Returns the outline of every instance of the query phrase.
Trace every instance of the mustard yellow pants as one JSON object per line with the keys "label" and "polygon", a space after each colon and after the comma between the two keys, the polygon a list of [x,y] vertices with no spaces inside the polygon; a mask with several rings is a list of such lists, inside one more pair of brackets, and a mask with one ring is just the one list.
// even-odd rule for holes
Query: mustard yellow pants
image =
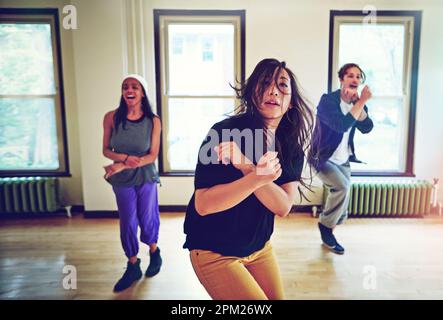
{"label": "mustard yellow pants", "polygon": [[279,268],[270,242],[268,241],[263,248],[246,257],[225,256],[211,251],[195,249],[190,251],[190,260],[198,278],[212,299],[217,300],[273,300],[284,299],[283,287]]}

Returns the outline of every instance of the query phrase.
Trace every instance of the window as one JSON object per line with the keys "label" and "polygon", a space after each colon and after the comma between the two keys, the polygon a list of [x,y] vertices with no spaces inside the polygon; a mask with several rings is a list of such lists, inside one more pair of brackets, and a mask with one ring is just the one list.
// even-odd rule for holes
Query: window
{"label": "window", "polygon": [[156,63],[157,97],[158,111],[162,119],[163,130],[159,166],[162,174],[191,174],[195,169],[200,145],[211,126],[233,112],[237,103],[235,93],[230,84],[235,85],[237,80],[244,80],[244,11],[154,10]]}
{"label": "window", "polygon": [[329,91],[338,89],[340,85],[337,73],[340,67],[346,63],[353,62],[358,64],[367,76],[366,83],[371,89],[373,96],[367,103],[370,116],[374,123],[374,129],[368,134],[363,135],[357,130],[354,139],[357,157],[366,163],[360,164],[353,164],[354,175],[403,176],[413,176],[413,159],[416,97],[419,37],[420,33],[421,13],[416,11],[376,11],[376,21],[368,20],[362,12],[331,11],[329,82]]}
{"label": "window", "polygon": [[65,129],[64,125],[63,98],[61,71],[58,13],[57,9],[0,9],[0,176],[69,175]]}

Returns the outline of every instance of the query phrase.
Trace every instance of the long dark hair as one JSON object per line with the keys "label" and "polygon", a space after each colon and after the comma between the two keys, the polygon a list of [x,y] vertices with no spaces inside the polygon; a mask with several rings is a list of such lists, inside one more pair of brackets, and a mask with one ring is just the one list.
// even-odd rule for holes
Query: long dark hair
{"label": "long dark hair", "polygon": [[[119,105],[114,115],[114,127],[116,131],[117,132],[119,124],[122,123],[122,127],[124,131],[126,129],[127,115],[128,108],[125,100],[122,93]],[[144,95],[141,100],[141,107],[143,114],[143,116],[147,116],[149,119],[153,119],[154,116],[156,116],[153,112],[145,91],[145,90],[141,84],[140,85]]]}
{"label": "long dark hair", "polygon": [[[306,152],[310,147],[314,118],[313,112],[302,95],[294,73],[287,67],[285,62],[276,59],[268,58],[259,62],[250,76],[246,81],[235,86],[231,86],[236,92],[237,98],[241,101],[237,110],[239,114],[248,114],[259,121],[264,129],[264,120],[258,109],[263,95],[270,83],[265,81],[274,78],[276,87],[279,88],[278,83],[280,72],[284,69],[289,75],[291,87],[291,97],[290,104],[292,107],[287,110],[280,122],[277,129],[275,138],[276,148],[279,154],[279,158],[282,163],[290,164],[295,155],[301,155],[305,156]],[[309,186],[301,179],[301,184],[309,190]]]}

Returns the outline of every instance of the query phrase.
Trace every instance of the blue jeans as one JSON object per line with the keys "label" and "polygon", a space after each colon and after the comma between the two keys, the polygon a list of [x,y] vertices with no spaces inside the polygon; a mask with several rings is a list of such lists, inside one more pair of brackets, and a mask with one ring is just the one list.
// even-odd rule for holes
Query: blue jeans
{"label": "blue jeans", "polygon": [[322,170],[317,173],[322,182],[331,190],[326,200],[323,211],[320,215],[320,223],[327,227],[332,228],[344,222],[348,216],[348,207],[351,183],[350,179],[351,175],[351,170],[349,162],[342,165],[338,165],[330,161],[327,161]]}

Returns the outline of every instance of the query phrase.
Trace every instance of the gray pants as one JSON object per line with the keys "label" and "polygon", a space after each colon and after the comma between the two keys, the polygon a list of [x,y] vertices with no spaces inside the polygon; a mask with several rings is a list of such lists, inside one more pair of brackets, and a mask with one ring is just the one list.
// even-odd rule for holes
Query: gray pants
{"label": "gray pants", "polygon": [[327,227],[332,228],[339,224],[343,223],[347,219],[350,190],[351,183],[350,179],[351,175],[351,170],[349,162],[342,165],[338,165],[330,161],[327,161],[322,171],[318,172],[318,175],[322,182],[331,190],[326,200],[323,211],[320,215],[320,223]]}

